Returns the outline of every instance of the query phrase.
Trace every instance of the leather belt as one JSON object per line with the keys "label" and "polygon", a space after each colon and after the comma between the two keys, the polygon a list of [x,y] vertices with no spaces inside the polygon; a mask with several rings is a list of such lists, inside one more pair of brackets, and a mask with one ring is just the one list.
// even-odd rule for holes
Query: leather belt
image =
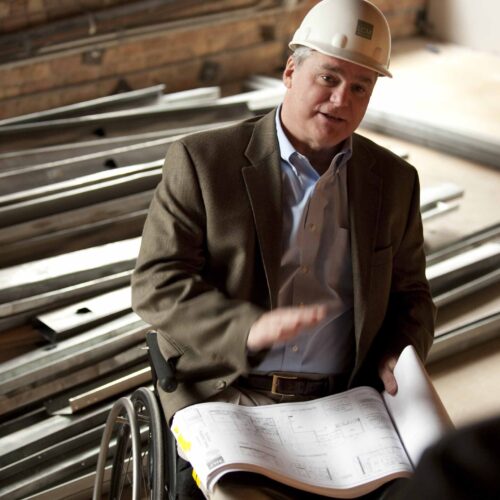
{"label": "leather belt", "polygon": [[325,396],[345,389],[347,378],[343,376],[328,376],[318,379],[313,379],[286,374],[275,373],[267,375],[251,374],[239,378],[238,382],[241,386],[253,389],[266,391],[276,395],[288,396],[317,397]]}

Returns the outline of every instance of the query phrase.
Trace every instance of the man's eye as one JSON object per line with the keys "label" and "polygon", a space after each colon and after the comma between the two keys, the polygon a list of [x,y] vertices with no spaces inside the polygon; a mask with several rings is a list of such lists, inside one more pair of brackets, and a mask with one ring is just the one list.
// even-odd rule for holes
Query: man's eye
{"label": "man's eye", "polygon": [[324,82],[331,85],[336,83],[337,81],[337,79],[329,75],[322,75],[321,78]]}
{"label": "man's eye", "polygon": [[353,93],[357,94],[358,95],[365,95],[367,91],[366,88],[360,85],[354,85],[352,88]]}

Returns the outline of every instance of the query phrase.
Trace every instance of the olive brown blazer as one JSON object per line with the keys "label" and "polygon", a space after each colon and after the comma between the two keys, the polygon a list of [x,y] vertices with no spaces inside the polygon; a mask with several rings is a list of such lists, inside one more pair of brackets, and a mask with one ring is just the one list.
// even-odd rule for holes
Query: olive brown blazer
{"label": "olive brown blazer", "polygon": [[[275,111],[266,115],[224,128],[190,135],[170,145],[165,161],[162,179],[155,192],[144,228],[140,252],[132,280],[133,309],[148,323],[158,330],[160,347],[164,356],[175,361],[180,386],[173,394],[160,393],[168,417],[182,407],[204,400],[222,390],[248,371],[255,360],[246,351],[246,340],[250,327],[264,311],[276,307],[281,254],[282,200],[280,158],[274,120]],[[354,134],[353,154],[347,165],[350,233],[353,271],[356,357],[350,385],[377,384],[376,367],[382,353],[390,351],[397,353],[407,344],[413,344],[424,359],[433,340],[434,310],[425,273],[422,226],[419,207],[419,186],[417,173],[411,165],[367,139]]]}

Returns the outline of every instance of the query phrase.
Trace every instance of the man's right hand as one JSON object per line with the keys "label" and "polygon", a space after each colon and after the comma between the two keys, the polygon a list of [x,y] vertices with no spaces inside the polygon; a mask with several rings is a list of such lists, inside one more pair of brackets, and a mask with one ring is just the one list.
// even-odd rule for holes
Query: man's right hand
{"label": "man's right hand", "polygon": [[252,325],[247,340],[247,348],[252,351],[257,351],[271,347],[276,343],[285,342],[295,337],[303,330],[314,326],[324,319],[327,314],[327,309],[326,305],[312,305],[308,306],[288,307],[278,308],[265,313]]}

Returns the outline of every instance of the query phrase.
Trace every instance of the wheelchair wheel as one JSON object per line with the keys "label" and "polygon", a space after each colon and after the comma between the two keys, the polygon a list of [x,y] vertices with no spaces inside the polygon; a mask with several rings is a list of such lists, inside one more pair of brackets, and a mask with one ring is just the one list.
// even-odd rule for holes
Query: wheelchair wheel
{"label": "wheelchair wheel", "polygon": [[[99,476],[100,462],[105,463],[108,454],[109,442],[112,435],[117,435],[110,482],[109,498],[113,500],[124,499],[140,500],[144,499],[159,500],[165,497],[164,480],[163,424],[159,407],[156,398],[150,390],[145,388],[140,388],[134,392],[130,399],[123,398],[116,403],[110,413],[101,445],[101,450],[98,465],[97,475]],[[101,489],[96,476],[96,487],[94,491],[94,500],[101,500]]]}

